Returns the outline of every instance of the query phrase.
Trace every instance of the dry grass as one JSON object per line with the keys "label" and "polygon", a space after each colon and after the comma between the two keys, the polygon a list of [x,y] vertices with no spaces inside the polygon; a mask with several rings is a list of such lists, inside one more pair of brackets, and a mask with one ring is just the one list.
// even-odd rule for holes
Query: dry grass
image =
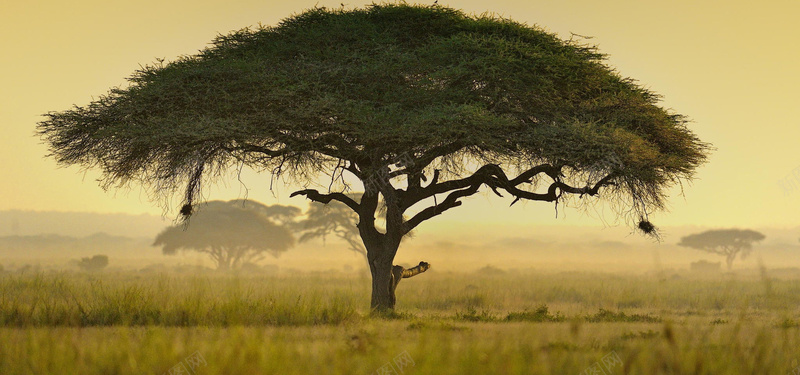
{"label": "dry grass", "polygon": [[65,273],[3,274],[0,283],[0,374],[113,374],[168,373],[173,367],[196,365],[194,373],[334,374],[375,373],[384,365],[402,366],[405,374],[518,373],[523,374],[577,374],[604,363],[608,374],[784,374],[792,371],[800,357],[800,278],[770,279],[725,275],[708,277],[686,274],[673,277],[579,273],[543,274],[512,273],[493,275],[430,273],[400,285],[398,315],[390,319],[368,317],[369,281],[341,274],[310,273],[286,276],[184,275],[145,275],[131,272],[93,275]]}

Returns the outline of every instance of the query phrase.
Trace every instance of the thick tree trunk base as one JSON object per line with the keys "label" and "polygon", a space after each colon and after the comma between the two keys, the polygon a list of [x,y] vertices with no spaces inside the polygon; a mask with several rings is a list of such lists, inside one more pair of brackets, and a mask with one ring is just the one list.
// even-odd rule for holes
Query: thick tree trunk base
{"label": "thick tree trunk base", "polygon": [[392,260],[389,256],[383,259],[379,258],[371,260],[370,266],[372,277],[372,286],[371,309],[374,313],[383,314],[394,310],[396,300],[392,283]]}

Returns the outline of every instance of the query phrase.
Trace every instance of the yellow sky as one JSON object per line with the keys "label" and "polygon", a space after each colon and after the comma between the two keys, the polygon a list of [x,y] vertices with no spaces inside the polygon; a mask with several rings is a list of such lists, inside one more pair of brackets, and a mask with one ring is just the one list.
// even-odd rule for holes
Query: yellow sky
{"label": "yellow sky", "polygon": [[[664,105],[693,118],[692,130],[717,148],[694,182],[685,186],[685,198],[673,193],[670,212],[658,214],[652,221],[662,225],[751,226],[797,226],[800,203],[800,104],[800,50],[799,1],[664,1],[658,2],[606,0],[558,1],[455,1],[439,0],[440,4],[478,13],[489,11],[520,21],[541,26],[568,39],[570,32],[590,36],[623,75],[633,77],[665,97]],[[205,46],[216,34],[260,23],[269,24],[314,5],[338,7],[341,1],[213,1],[3,0],[0,4],[0,34],[3,38],[0,62],[0,210],[13,209],[147,213],[162,214],[162,210],[135,186],[128,190],[104,192],[96,184],[97,172],[82,173],[78,167],[58,168],[52,160],[44,158],[46,150],[32,134],[41,113],[67,109],[73,104],[83,105],[119,84],[142,64],[193,53]],[[565,211],[555,220],[552,205],[533,203],[506,208],[510,201],[476,196],[463,206],[435,219],[439,224],[482,221],[540,224],[600,224],[596,218],[586,218],[578,211]],[[268,192],[268,177],[247,174],[244,179],[252,199],[305,206],[301,198],[288,199],[291,187]],[[228,182],[230,186],[212,190],[209,199],[229,199],[243,196],[238,182]],[[372,2],[345,2],[349,8]]]}

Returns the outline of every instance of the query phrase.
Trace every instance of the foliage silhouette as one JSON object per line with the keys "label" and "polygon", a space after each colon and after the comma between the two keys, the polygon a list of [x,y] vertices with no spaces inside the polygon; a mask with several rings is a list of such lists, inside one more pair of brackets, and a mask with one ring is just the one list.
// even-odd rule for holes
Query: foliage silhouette
{"label": "foliage silhouette", "polygon": [[692,248],[711,253],[722,255],[726,257],[726,264],[729,271],[732,267],[733,262],[737,255],[741,254],[740,259],[744,259],[751,253],[753,242],[758,242],[765,239],[764,235],[756,231],[751,230],[729,229],[711,230],[683,237],[678,245]]}
{"label": "foliage silhouette", "polygon": [[364,257],[367,261],[367,253],[366,249],[361,241],[356,223],[358,219],[358,215],[346,206],[338,202],[334,201],[326,205],[312,202],[305,214],[306,218],[298,222],[296,228],[302,233],[299,238],[299,242],[306,242],[320,237],[324,242],[328,235],[333,235],[346,242],[349,250]]}
{"label": "foliage silhouette", "polygon": [[82,258],[77,264],[80,269],[87,271],[98,271],[108,266],[109,262],[108,256],[104,255],[95,255],[90,258],[86,257]]}
{"label": "foliage silhouette", "polygon": [[[180,250],[189,250],[207,254],[220,270],[235,269],[248,262],[253,263],[263,259],[266,253],[276,257],[293,246],[295,240],[290,230],[284,226],[274,223],[266,215],[271,212],[280,219],[286,219],[284,206],[278,207],[268,206],[252,201],[244,202],[236,200],[228,202],[216,201],[208,202],[192,216],[189,225],[175,225],[167,228],[156,237],[153,246],[161,246],[164,254],[173,255]],[[287,212],[294,212],[290,208]]]}

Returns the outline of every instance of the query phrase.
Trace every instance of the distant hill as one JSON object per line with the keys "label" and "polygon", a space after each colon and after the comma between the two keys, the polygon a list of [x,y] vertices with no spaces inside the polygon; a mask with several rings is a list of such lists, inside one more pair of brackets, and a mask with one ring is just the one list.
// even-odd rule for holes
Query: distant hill
{"label": "distant hill", "polygon": [[0,211],[0,236],[29,236],[43,234],[51,234],[76,237],[85,237],[97,233],[104,233],[114,236],[154,238],[162,229],[171,224],[170,221],[154,215],[107,214],[84,212],[23,211],[19,210],[12,210],[8,211]]}
{"label": "distant hill", "polygon": [[84,237],[77,237],[52,234],[17,236],[0,236],[0,251],[21,252],[32,255],[54,251],[61,252],[80,250],[105,251],[112,251],[127,250],[131,248],[139,248],[149,246],[152,241],[150,238],[143,237],[137,238],[109,235],[105,233],[97,233]]}

